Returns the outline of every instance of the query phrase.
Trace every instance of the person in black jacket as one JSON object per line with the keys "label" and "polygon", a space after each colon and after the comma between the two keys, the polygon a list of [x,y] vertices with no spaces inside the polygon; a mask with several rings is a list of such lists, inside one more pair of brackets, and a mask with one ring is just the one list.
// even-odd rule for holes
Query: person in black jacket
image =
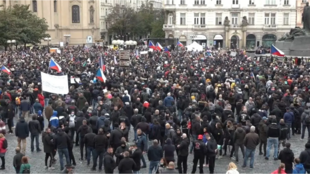
{"label": "person in black jacket", "polygon": [[[82,124],[84,125],[80,126],[78,130],[77,131],[77,137],[79,134],[80,138],[80,153],[81,157],[80,160],[82,161],[84,156],[83,154],[85,146],[84,137],[87,133],[91,132],[91,128],[87,125],[87,121],[85,120],[83,120]],[[86,154],[84,155],[87,156]],[[84,151],[86,152],[86,150]]]}
{"label": "person in black jacket", "polygon": [[194,119],[192,119],[191,128],[192,139],[193,139],[192,145],[190,149],[191,154],[193,150],[195,145],[195,141],[196,141],[199,134],[200,134],[201,128],[200,121],[200,117],[198,116],[194,116]]}
{"label": "person in black jacket", "polygon": [[30,134],[31,132],[31,152],[35,151],[34,150],[34,138],[36,141],[36,148],[37,152],[40,152],[41,150],[39,146],[39,135],[41,131],[40,124],[38,120],[37,119],[37,115],[32,114],[32,120],[28,123]]}
{"label": "person in black jacket", "polygon": [[66,164],[67,166],[70,162],[68,149],[70,145],[70,140],[69,136],[65,133],[64,133],[62,129],[58,129],[57,131],[57,135],[55,139],[54,140],[55,145],[58,151],[59,156],[60,166],[61,171],[65,171],[64,170],[63,156],[65,156],[66,160]]}
{"label": "person in black jacket", "polygon": [[196,171],[198,162],[199,160],[199,169],[200,173],[203,173],[203,169],[204,159],[206,147],[204,143],[202,142],[203,136],[204,135],[198,135],[198,141],[197,139],[194,143],[194,155],[193,164],[193,168],[191,173],[194,174]]}
{"label": "person in black jacket", "polygon": [[94,143],[94,139],[96,135],[96,134],[92,132],[87,133],[84,137],[84,141],[87,151],[87,164],[89,167],[90,163],[90,159],[92,155],[93,158],[93,164],[95,160],[95,152]]}
{"label": "person in black jacket", "polygon": [[147,154],[148,158],[150,162],[149,169],[149,173],[150,173],[154,172],[152,171],[157,168],[163,156],[163,150],[161,146],[159,146],[159,144],[158,140],[154,139],[156,140],[153,140],[153,145],[149,147]]}
{"label": "person in black jacket", "polygon": [[7,124],[8,122],[9,133],[13,133],[12,129],[13,125],[13,119],[15,116],[15,111],[14,106],[11,101],[8,106],[8,111],[7,115],[8,117]]}
{"label": "person in black jacket", "polygon": [[129,158],[129,152],[127,151],[125,151],[123,155],[124,157],[120,162],[118,166],[119,173],[123,173],[128,174],[133,172],[131,171],[134,171],[136,167],[136,164],[132,158]]}
{"label": "person in black jacket", "polygon": [[74,119],[76,119],[75,126],[76,136],[75,141],[75,145],[78,146],[79,146],[80,140],[80,136],[79,132],[77,132],[79,128],[83,125],[83,120],[87,120],[83,113],[84,112],[79,111],[79,113],[78,111],[76,115],[78,116]]}
{"label": "person in black jacket", "polygon": [[134,129],[134,133],[135,137],[133,138],[136,138],[136,127],[139,122],[141,122],[141,120],[143,116],[140,114],[138,114],[138,109],[134,109],[134,115],[131,117],[130,122]]}
{"label": "person in black jacket", "polygon": [[102,167],[103,157],[105,152],[108,146],[108,140],[102,128],[100,128],[97,135],[94,138],[94,147],[96,151],[95,155],[92,169],[93,171],[96,170],[97,164],[97,160],[99,157],[99,171],[103,170],[102,169]]}
{"label": "person in black jacket", "polygon": [[111,131],[110,136],[109,143],[112,148],[113,146],[113,149],[117,149],[121,144],[121,138],[123,137],[122,133],[119,129],[115,129]]}
{"label": "person in black jacket", "polygon": [[[187,172],[187,160],[189,152],[189,146],[190,142],[188,138],[186,133],[183,133],[181,137],[182,139],[182,141],[177,145],[178,153],[178,158],[177,163],[178,169],[180,174],[184,173],[186,174]],[[183,165],[183,169],[182,167]]]}
{"label": "person in black jacket", "polygon": [[214,173],[215,163],[215,158],[218,151],[217,146],[217,142],[208,134],[206,137],[208,141],[206,149],[206,153],[208,153],[209,161],[209,171],[211,174]]}
{"label": "person in black jacket", "polygon": [[290,148],[291,144],[290,143],[286,143],[285,145],[286,149],[285,147],[284,149],[280,151],[278,158],[278,159],[282,161],[280,162],[285,164],[285,172],[288,173],[292,173],[293,171],[294,154]]}
{"label": "person in black jacket", "polygon": [[93,133],[97,134],[98,130],[97,129],[97,122],[99,117],[98,116],[96,111],[93,111],[89,120],[89,123]]}
{"label": "person in black jacket", "polygon": [[[54,148],[53,140],[53,136],[52,136],[50,128],[46,128],[46,130],[42,135],[43,149],[45,153],[45,166],[46,170],[47,168],[52,169],[53,154]],[[49,165],[47,164],[48,160],[49,157],[50,159]]]}
{"label": "person in black jacket", "polygon": [[134,173],[139,173],[140,169],[141,169],[141,165],[142,151],[142,150],[136,147],[138,146],[134,143],[133,142],[130,146],[129,150],[130,152],[130,158],[132,158],[134,160],[135,164],[136,164],[134,169],[133,170]]}
{"label": "person in black jacket", "polygon": [[16,153],[13,160],[13,165],[15,169],[17,174],[20,173],[20,169],[22,162],[22,160],[21,162],[23,156],[25,155],[21,153],[20,152],[20,148],[18,147],[16,147],[15,151]]}
{"label": "person in black jacket", "polygon": [[[18,147],[21,149],[21,153],[25,154],[26,146],[26,139],[29,135],[29,129],[27,121],[26,123],[24,117],[22,117],[18,120],[20,121],[16,124],[15,135],[17,138],[18,143]],[[21,141],[23,146],[22,148],[21,146]]]}
{"label": "person in black jacket", "polygon": [[103,166],[104,164],[104,169],[106,174],[113,174],[113,172],[116,166],[116,163],[113,157],[113,148],[111,147],[109,147],[107,151],[104,155],[104,159],[103,162],[104,160]]}

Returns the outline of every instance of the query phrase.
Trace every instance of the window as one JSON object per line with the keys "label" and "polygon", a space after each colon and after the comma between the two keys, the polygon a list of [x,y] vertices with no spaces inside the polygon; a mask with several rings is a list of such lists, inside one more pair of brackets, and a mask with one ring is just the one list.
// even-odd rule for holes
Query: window
{"label": "window", "polygon": [[108,16],[108,9],[106,9],[106,13],[105,11],[106,16]]}
{"label": "window", "polygon": [[216,22],[216,25],[222,25],[222,13],[216,13],[216,20],[215,18]]}
{"label": "window", "polygon": [[186,13],[181,13],[180,16],[180,25],[186,25]]}
{"label": "window", "polygon": [[284,17],[283,22],[284,25],[289,25],[289,13],[284,13]]}
{"label": "window", "polygon": [[216,0],[216,5],[221,5],[221,0]]}
{"label": "window", "polygon": [[32,1],[33,11],[33,12],[37,12],[37,2],[38,1],[34,0]]}
{"label": "window", "polygon": [[249,5],[255,5],[255,0],[249,0]]}
{"label": "window", "polygon": [[205,13],[201,13],[200,16],[200,23],[201,25],[205,25]]}
{"label": "window", "polygon": [[284,5],[289,5],[289,0],[284,0]]}
{"label": "window", "polygon": [[168,19],[168,24],[172,25],[173,23],[173,15],[171,14],[169,14]]}
{"label": "window", "polygon": [[266,0],[266,5],[276,5],[276,0]]}
{"label": "window", "polygon": [[195,5],[199,5],[199,0],[195,0],[194,3]]}
{"label": "window", "polygon": [[254,25],[255,23],[255,13],[249,13],[248,21],[249,25]]}
{"label": "window", "polygon": [[205,0],[201,0],[201,5],[205,5]]}
{"label": "window", "polygon": [[72,8],[72,23],[80,23],[80,10],[78,5],[73,5]]}
{"label": "window", "polygon": [[194,13],[194,24],[197,25],[199,24],[199,13]]}
{"label": "window", "polygon": [[180,5],[185,5],[185,0],[180,0]]}
{"label": "window", "polygon": [[308,0],[302,0],[302,3],[304,3],[308,2]]}
{"label": "window", "polygon": [[275,25],[276,23],[276,14],[274,13],[265,13],[265,25]]}
{"label": "window", "polygon": [[174,4],[174,0],[170,0],[173,2],[171,4],[173,5]]}
{"label": "window", "polygon": [[238,4],[238,0],[232,0],[233,5],[234,4]]}
{"label": "window", "polygon": [[238,25],[238,13],[232,13],[231,16],[232,16],[232,20],[231,20],[233,25]]}
{"label": "window", "polygon": [[269,13],[265,13],[265,24],[268,25],[269,23],[270,14]]}
{"label": "window", "polygon": [[276,23],[276,14],[275,13],[271,13],[271,25],[275,25]]}

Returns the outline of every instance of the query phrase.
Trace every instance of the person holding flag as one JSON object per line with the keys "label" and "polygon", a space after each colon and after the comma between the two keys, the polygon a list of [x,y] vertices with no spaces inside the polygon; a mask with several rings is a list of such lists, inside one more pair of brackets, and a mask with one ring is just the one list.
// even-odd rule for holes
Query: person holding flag
{"label": "person holding flag", "polygon": [[56,61],[52,58],[51,59],[49,64],[49,68],[58,71],[56,72],[61,72],[62,69],[61,68]]}

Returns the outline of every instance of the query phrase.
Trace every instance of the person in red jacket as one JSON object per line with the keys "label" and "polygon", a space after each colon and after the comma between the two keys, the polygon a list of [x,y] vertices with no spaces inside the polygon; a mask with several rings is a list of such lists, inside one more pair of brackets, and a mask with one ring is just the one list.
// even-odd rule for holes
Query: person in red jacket
{"label": "person in red jacket", "polygon": [[38,93],[37,98],[38,96],[39,102],[42,106],[44,109],[44,103],[45,105],[44,101],[45,97],[41,94],[43,93]]}
{"label": "person in red jacket", "polygon": [[6,147],[5,149],[3,145],[6,141],[7,144],[6,139],[2,133],[0,133],[0,156],[2,163],[0,170],[5,170],[5,154],[7,150]]}
{"label": "person in red jacket", "polygon": [[278,169],[272,172],[271,174],[286,174],[285,169],[285,164],[283,163],[281,163]]}

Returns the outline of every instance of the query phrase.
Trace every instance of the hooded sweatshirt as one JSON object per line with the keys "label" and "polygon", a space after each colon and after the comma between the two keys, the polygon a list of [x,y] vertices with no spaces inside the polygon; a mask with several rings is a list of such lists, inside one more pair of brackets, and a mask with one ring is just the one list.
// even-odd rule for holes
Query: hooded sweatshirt
{"label": "hooded sweatshirt", "polygon": [[299,163],[300,164],[296,164],[294,169],[293,170],[293,174],[305,174],[306,172],[304,167],[303,164]]}
{"label": "hooded sweatshirt", "polygon": [[53,114],[51,118],[50,119],[50,125],[53,127],[58,128],[59,126],[59,120],[57,116],[57,111],[53,111]]}

